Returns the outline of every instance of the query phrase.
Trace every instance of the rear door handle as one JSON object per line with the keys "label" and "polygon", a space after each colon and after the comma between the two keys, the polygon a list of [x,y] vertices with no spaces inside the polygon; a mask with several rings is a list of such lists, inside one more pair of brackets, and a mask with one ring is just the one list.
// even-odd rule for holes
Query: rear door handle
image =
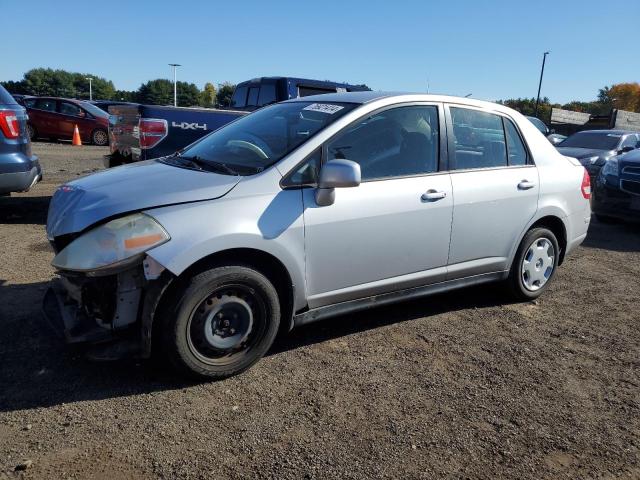
{"label": "rear door handle", "polygon": [[530,182],[527,180],[522,180],[517,186],[519,190],[526,190],[531,189],[535,187],[535,183],[531,182]]}
{"label": "rear door handle", "polygon": [[424,201],[436,201],[445,198],[447,194],[446,193],[445,191],[437,191],[433,189],[431,189],[426,192],[422,194],[421,199]]}

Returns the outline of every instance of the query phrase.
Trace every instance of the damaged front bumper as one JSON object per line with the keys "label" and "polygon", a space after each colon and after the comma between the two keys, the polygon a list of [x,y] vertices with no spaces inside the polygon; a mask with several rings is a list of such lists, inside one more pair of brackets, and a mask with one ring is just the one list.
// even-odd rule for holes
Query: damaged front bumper
{"label": "damaged front bumper", "polygon": [[89,358],[97,360],[115,360],[125,358],[149,358],[151,351],[151,332],[153,320],[161,297],[173,279],[172,275],[158,267],[153,261],[146,257],[143,262],[119,272],[103,276],[65,272],[59,272],[59,276],[52,283],[43,300],[43,315],[55,332],[69,344],[83,345]]}

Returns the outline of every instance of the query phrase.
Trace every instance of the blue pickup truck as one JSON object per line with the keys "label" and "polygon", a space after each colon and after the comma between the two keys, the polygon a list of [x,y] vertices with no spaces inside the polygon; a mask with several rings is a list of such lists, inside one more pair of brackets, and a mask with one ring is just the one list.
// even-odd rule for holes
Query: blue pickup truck
{"label": "blue pickup truck", "polygon": [[230,105],[225,108],[216,109],[129,104],[109,106],[110,121],[109,132],[111,154],[105,157],[105,166],[110,167],[132,162],[151,159],[169,155],[187,146],[202,137],[239,117],[266,105],[293,98],[328,93],[369,90],[365,85],[354,85],[325,81],[287,77],[262,77],[240,83],[236,87]]}

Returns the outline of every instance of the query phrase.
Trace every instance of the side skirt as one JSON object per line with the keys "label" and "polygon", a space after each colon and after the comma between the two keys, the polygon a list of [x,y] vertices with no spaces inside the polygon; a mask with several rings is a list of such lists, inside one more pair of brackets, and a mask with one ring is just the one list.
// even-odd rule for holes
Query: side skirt
{"label": "side skirt", "polygon": [[388,304],[414,299],[479,284],[503,280],[509,275],[507,271],[489,273],[431,284],[426,286],[416,287],[349,301],[316,308],[294,315],[294,328],[328,318]]}

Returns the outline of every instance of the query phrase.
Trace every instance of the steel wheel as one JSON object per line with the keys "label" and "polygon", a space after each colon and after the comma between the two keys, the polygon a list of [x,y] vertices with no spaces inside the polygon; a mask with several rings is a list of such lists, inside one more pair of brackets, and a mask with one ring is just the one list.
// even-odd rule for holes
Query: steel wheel
{"label": "steel wheel", "polygon": [[527,290],[534,292],[543,287],[549,280],[555,268],[556,253],[553,243],[547,238],[542,237],[535,240],[528,248],[522,261],[521,269],[522,283]]}
{"label": "steel wheel", "polygon": [[93,131],[92,137],[92,141],[95,145],[102,146],[106,146],[108,143],[108,135],[106,131],[100,129]]}
{"label": "steel wheel", "polygon": [[248,355],[264,336],[267,324],[267,311],[265,301],[254,289],[249,286],[240,284],[233,284],[224,286],[215,290],[202,301],[191,314],[187,326],[187,342],[189,349],[194,356],[203,363],[214,366],[222,366],[231,364],[238,361],[239,357]]}

